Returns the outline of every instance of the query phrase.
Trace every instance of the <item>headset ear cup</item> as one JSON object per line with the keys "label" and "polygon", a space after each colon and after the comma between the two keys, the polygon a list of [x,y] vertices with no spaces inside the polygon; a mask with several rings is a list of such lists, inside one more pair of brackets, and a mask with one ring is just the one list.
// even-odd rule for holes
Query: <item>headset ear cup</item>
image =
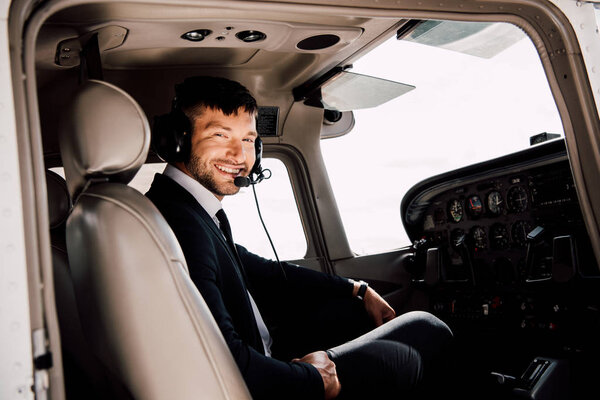
{"label": "headset ear cup", "polygon": [[188,162],[191,150],[191,125],[189,120],[185,114],[180,109],[173,109],[171,113],[155,117],[152,132],[152,146],[157,155],[163,160],[170,163],[177,162]]}
{"label": "headset ear cup", "polygon": [[262,140],[258,135],[255,141],[255,162],[252,168],[250,175],[254,174],[256,175],[260,175],[262,171],[262,167],[261,165],[262,159],[263,145]]}

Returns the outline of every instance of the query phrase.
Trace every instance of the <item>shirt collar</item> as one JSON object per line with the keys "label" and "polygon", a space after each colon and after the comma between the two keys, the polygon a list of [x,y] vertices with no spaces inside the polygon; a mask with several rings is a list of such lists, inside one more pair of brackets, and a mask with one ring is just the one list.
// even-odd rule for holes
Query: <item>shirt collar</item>
{"label": "shirt collar", "polygon": [[216,214],[222,207],[221,203],[214,194],[197,181],[174,166],[168,163],[163,173],[163,174],[174,180],[191,194],[217,224],[219,226],[218,221],[216,218]]}

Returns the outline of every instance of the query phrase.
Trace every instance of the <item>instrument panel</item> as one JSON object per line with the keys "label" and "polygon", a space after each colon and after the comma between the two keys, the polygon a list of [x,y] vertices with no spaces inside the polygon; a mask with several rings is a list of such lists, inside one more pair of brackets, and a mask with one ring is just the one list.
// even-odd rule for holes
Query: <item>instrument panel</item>
{"label": "instrument panel", "polygon": [[[476,285],[499,286],[557,278],[557,270],[566,268],[570,271],[559,271],[560,279],[565,279],[562,274],[598,275],[596,263],[580,263],[574,258],[594,260],[588,240],[569,164],[563,143],[561,147],[554,144],[544,151],[526,151],[513,158],[505,158],[448,173],[438,179],[432,178],[410,193],[411,199],[402,205],[405,226],[417,248],[437,249],[435,264],[423,253],[421,262],[427,268],[434,268],[440,282],[469,282]],[[571,257],[566,266],[562,260]],[[538,157],[527,158],[532,153]]]}
{"label": "instrument panel", "polygon": [[552,198],[546,198],[548,191],[544,191],[544,197],[541,196],[539,187],[548,183],[540,180],[542,174],[536,170],[514,176],[503,177],[457,188],[436,198],[430,212],[426,214],[423,231],[429,234],[447,230],[451,232],[450,237],[456,237],[468,232],[468,238],[475,249],[505,249],[511,247],[523,247],[526,242],[526,237],[532,228],[532,223],[540,222],[537,214],[545,208],[557,204],[566,204],[576,201],[576,195],[570,173],[555,174],[555,189],[561,193],[554,193]]}

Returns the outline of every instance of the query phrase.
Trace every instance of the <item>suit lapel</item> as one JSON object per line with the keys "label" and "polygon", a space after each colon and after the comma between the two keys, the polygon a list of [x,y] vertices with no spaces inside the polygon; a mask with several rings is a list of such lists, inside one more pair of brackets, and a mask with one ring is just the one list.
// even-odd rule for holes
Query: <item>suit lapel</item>
{"label": "suit lapel", "polygon": [[189,208],[193,210],[213,234],[217,236],[224,248],[226,248],[232,260],[236,259],[232,253],[221,231],[203,207],[197,201],[192,194],[172,179],[162,174],[156,174],[152,187],[153,185],[154,191],[151,187],[152,196],[171,201],[182,202],[186,204]]}
{"label": "suit lapel", "polygon": [[202,206],[198,202],[192,194],[172,179],[162,174],[155,174],[156,191],[154,192],[163,198],[185,203],[188,207],[192,209],[195,213],[215,236],[217,236],[221,244],[226,251],[240,278],[246,287],[248,282],[238,255],[230,247],[220,229]]}

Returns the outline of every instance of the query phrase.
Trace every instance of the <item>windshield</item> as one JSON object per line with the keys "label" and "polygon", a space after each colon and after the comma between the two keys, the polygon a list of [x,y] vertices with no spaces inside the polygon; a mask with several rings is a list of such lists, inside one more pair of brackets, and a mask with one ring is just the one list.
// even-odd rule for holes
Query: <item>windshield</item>
{"label": "windshield", "polygon": [[[322,148],[327,168],[352,248],[359,254],[383,251],[409,244],[401,224],[399,208],[402,197],[415,183],[432,176],[464,166],[512,153],[530,147],[530,137],[545,132],[563,136],[562,124],[537,52],[531,40],[516,27],[508,24],[493,24],[489,26],[463,22],[474,26],[467,32],[475,32],[475,36],[459,39],[463,46],[450,46],[431,36],[425,45],[409,35],[403,40],[392,38],[356,62],[352,71],[416,86],[413,90],[376,108],[355,111],[355,128],[343,137],[322,140]],[[372,226],[373,218],[383,222],[376,235],[365,227]],[[375,204],[378,210],[375,217],[372,210]],[[349,155],[355,162],[348,163]],[[436,30],[442,27],[432,24]]]}

